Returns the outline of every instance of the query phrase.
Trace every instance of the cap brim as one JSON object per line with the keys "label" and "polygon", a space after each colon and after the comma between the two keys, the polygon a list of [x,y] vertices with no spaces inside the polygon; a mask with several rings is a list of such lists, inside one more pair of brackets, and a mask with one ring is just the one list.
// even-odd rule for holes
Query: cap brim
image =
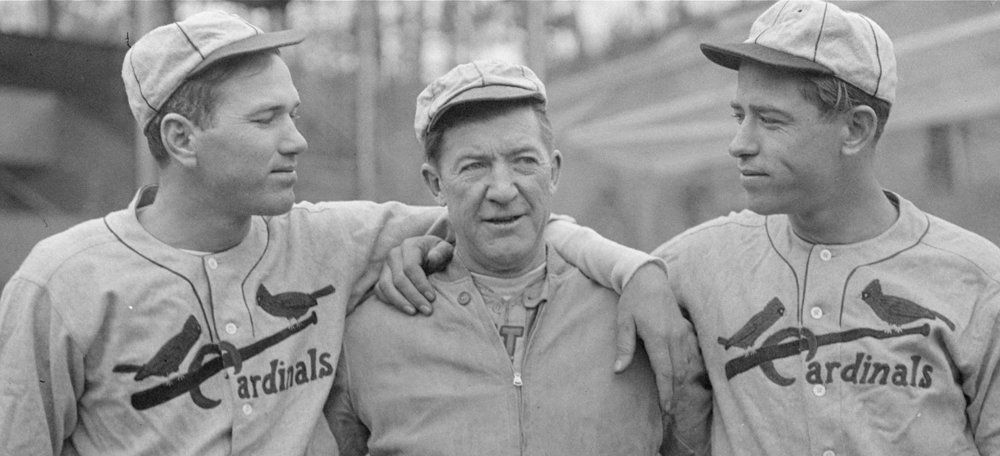
{"label": "cap brim", "polygon": [[829,75],[834,75],[833,71],[825,66],[808,59],[793,55],[754,43],[738,43],[723,45],[715,45],[703,43],[699,46],[702,52],[708,59],[717,64],[730,69],[739,70],[740,65],[745,61],[750,61],[760,64],[777,67],[786,70]]}
{"label": "cap brim", "polygon": [[491,101],[512,100],[532,98],[542,102],[546,102],[545,98],[537,91],[535,91],[513,86],[491,85],[492,86],[479,87],[462,92],[446,102],[444,106],[438,111],[430,121],[426,130],[429,131],[444,114],[456,106],[473,102],[484,101]]}
{"label": "cap brim", "polygon": [[282,31],[258,34],[222,47],[211,53],[189,73],[188,78],[194,76],[214,63],[226,58],[246,54],[274,49],[300,43],[305,39],[305,33],[299,30],[284,30]]}

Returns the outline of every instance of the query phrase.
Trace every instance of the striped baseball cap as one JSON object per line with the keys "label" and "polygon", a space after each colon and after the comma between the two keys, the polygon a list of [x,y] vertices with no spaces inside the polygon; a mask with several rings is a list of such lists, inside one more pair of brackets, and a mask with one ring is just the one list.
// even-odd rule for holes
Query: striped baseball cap
{"label": "striped baseball cap", "polygon": [[514,64],[498,60],[479,60],[460,64],[428,85],[417,97],[415,113],[414,127],[417,138],[423,144],[428,133],[449,109],[462,104],[480,101],[493,101],[523,99],[533,99],[545,104],[547,100],[545,86],[533,71],[524,65]]}
{"label": "striped baseball cap", "polygon": [[713,62],[725,67],[738,70],[742,61],[749,61],[793,71],[834,76],[877,98],[893,104],[897,85],[896,64],[892,41],[880,26],[864,15],[844,10],[831,3],[817,0],[786,0],[775,3],[760,15],[753,24],[748,38],[742,43],[719,45],[704,43],[700,46],[703,54]]}
{"label": "striped baseball cap", "polygon": [[236,15],[218,11],[208,11],[193,15],[185,20],[158,27],[145,35],[132,45],[125,56],[122,68],[122,76],[131,111],[138,124],[144,128],[177,89],[188,79],[196,75],[214,63],[229,57],[274,49],[299,43],[304,40],[304,33],[292,30],[267,33]]}

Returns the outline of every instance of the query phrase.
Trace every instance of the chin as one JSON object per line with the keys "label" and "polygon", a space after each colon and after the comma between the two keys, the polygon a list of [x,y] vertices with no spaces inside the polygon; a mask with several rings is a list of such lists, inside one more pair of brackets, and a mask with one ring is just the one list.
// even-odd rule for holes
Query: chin
{"label": "chin", "polygon": [[783,208],[781,203],[771,198],[768,198],[747,194],[747,208],[756,213],[762,215],[773,215],[775,214],[784,213]]}
{"label": "chin", "polygon": [[286,198],[276,199],[265,204],[258,206],[256,213],[256,215],[267,216],[272,216],[281,215],[289,212],[294,204],[294,197],[290,197]]}

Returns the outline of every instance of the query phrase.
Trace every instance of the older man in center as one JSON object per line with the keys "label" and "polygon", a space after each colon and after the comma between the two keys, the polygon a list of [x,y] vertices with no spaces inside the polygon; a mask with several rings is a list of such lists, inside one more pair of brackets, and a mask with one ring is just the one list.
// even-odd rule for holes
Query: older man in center
{"label": "older man in center", "polygon": [[[350,317],[328,414],[342,454],[481,455],[655,455],[665,439],[655,380],[645,353],[639,350],[633,367],[620,374],[613,374],[616,295],[588,279],[545,244],[542,234],[559,177],[562,155],[555,148],[545,110],[545,88],[529,68],[500,62],[477,61],[456,67],[426,88],[418,97],[415,127],[426,154],[422,175],[437,203],[446,206],[456,237],[454,259],[446,270],[429,277],[440,298],[432,318],[413,320],[383,305],[364,304]],[[669,302],[674,321],[683,321],[675,302]],[[696,352],[671,356],[698,356]]]}

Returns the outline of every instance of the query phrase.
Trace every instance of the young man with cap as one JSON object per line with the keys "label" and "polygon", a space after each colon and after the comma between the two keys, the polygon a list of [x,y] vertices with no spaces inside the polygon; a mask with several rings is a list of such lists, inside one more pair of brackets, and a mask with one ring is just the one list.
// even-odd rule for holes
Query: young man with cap
{"label": "young man with cap", "polygon": [[738,71],[737,93],[731,104],[738,128],[728,150],[736,160],[750,209],[704,223],[681,234],[653,252],[667,261],[671,286],[681,306],[690,313],[708,371],[714,401],[711,448],[714,455],[1000,455],[1000,249],[981,237],[924,212],[902,197],[881,187],[875,175],[876,145],[895,97],[897,78],[892,41],[871,19],[825,2],[798,0],[777,2],[755,21],[746,42],[726,45],[703,44],[701,50],[712,62]]}
{"label": "young man with cap", "polygon": [[[346,312],[375,282],[384,253],[403,239],[428,232],[445,210],[366,202],[294,203],[295,165],[308,146],[295,125],[300,97],[276,49],[301,42],[303,35],[291,31],[266,33],[236,16],[209,11],[153,30],[134,44],[125,57],[122,74],[133,115],[145,129],[150,147],[160,166],[160,186],[141,189],[128,208],[82,224],[39,243],[3,291],[0,308],[0,453],[109,455],[164,454],[312,454],[335,446],[321,408],[332,386]],[[627,257],[606,269],[620,272],[620,284],[646,260]],[[595,240],[591,232],[583,232],[584,243]],[[574,250],[585,257],[586,248],[577,243]],[[579,232],[563,238],[579,241]],[[654,264],[639,271],[658,270]]]}
{"label": "young man with cap", "polygon": [[[613,374],[616,295],[584,276],[545,242],[542,235],[563,158],[555,147],[545,111],[546,88],[528,67],[501,62],[478,61],[460,65],[430,84],[417,98],[415,129],[427,156],[421,172],[437,202],[446,207],[456,237],[454,258],[445,270],[428,277],[438,297],[433,317],[413,320],[375,301],[361,306],[348,318],[341,360],[327,414],[343,455],[647,455],[684,450],[664,423],[674,424],[657,403],[656,380],[644,351],[638,350],[632,367],[620,374]],[[700,371],[695,335],[672,298],[661,302],[676,342],[670,347],[676,376],[680,370]]]}

